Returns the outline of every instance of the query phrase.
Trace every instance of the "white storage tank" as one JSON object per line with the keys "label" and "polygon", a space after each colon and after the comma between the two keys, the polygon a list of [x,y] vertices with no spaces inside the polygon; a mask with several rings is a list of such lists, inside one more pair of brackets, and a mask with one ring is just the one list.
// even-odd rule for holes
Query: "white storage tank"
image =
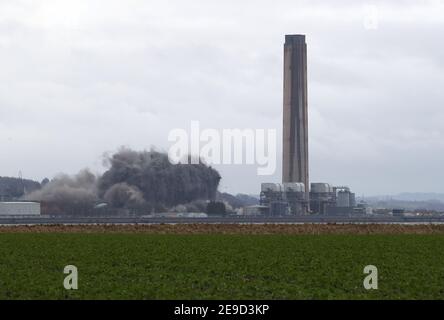
{"label": "white storage tank", "polygon": [[282,192],[282,187],[280,184],[276,183],[262,183],[261,187],[261,191],[264,192]]}
{"label": "white storage tank", "polygon": [[285,183],[283,184],[284,192],[296,192],[298,193],[303,192],[305,191],[305,187],[303,183]]}
{"label": "white storage tank", "polygon": [[332,188],[329,184],[325,183],[312,183],[311,186],[311,192],[316,193],[328,193],[332,192]]}
{"label": "white storage tank", "polygon": [[31,216],[40,215],[41,213],[40,203],[34,202],[0,202],[0,216]]}

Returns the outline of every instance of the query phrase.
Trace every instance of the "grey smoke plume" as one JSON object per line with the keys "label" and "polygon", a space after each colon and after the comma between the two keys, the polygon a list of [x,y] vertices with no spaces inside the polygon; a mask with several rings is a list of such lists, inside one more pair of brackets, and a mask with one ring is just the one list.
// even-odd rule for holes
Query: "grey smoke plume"
{"label": "grey smoke plume", "polygon": [[190,165],[188,164],[180,164],[174,165],[170,163],[167,154],[158,152],[153,150],[138,152],[123,147],[120,151],[107,159],[110,167],[103,175],[98,183],[99,193],[100,197],[105,196],[114,185],[123,183],[141,192],[146,203],[154,207],[161,206],[171,207],[176,205],[189,203],[196,200],[214,199],[221,178],[218,172],[210,167],[202,163]]}
{"label": "grey smoke plume", "polygon": [[57,176],[52,180],[44,185],[41,189],[33,192],[25,197],[28,200],[42,202],[43,207],[49,206],[52,213],[57,214],[87,214],[98,200],[97,193],[97,177],[85,168],[76,175],[72,177],[65,174],[61,174]]}
{"label": "grey smoke plume", "polygon": [[127,183],[118,183],[109,188],[105,193],[103,198],[111,207],[118,208],[132,207],[133,208],[142,207],[146,205],[146,202],[141,191],[137,187],[128,185]]}
{"label": "grey smoke plume", "polygon": [[139,209],[144,212],[155,210],[162,211],[181,204],[189,204],[201,200],[214,200],[220,179],[218,172],[202,163],[193,165],[183,164],[174,165],[170,163],[167,154],[158,152],[153,150],[140,152],[131,150],[127,148],[123,148],[105,160],[109,168],[101,177],[97,177],[88,170],[84,170],[73,177],[62,174],[47,183],[39,190],[28,195],[27,200],[39,201],[47,208],[50,213],[59,214],[91,214],[95,205],[101,201],[107,202],[111,208],[122,209]]}

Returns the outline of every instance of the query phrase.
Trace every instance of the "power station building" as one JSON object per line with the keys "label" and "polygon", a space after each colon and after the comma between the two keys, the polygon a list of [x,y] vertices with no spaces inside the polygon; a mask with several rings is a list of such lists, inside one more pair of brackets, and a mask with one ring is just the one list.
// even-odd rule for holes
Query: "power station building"
{"label": "power station building", "polygon": [[283,172],[282,177],[283,183],[303,183],[305,187],[305,193],[308,201],[309,189],[308,137],[308,104],[307,81],[307,47],[305,39],[305,35],[286,35],[284,47],[284,67],[283,122]]}
{"label": "power station building", "polygon": [[356,210],[355,194],[351,192],[349,188],[345,186],[335,186],[325,183],[311,183],[309,196],[310,204],[306,201],[305,187],[303,183],[261,183],[260,203],[263,208],[267,208],[267,210],[261,209],[266,214],[272,216],[297,215],[303,215],[308,213],[324,215],[349,215],[363,210]]}
{"label": "power station building", "polygon": [[275,183],[263,183],[261,187],[260,204],[269,208],[268,214],[272,216],[295,215],[300,215],[308,212],[308,203],[306,199],[305,185],[301,183],[285,183],[281,184]]}
{"label": "power station building", "polygon": [[307,78],[307,47],[305,35],[286,35],[284,47],[284,72],[283,95],[283,155],[282,184],[272,183],[263,183],[261,187],[260,203],[263,208],[268,208],[267,213],[272,216],[293,215],[302,215],[310,213],[321,214],[349,214],[354,212],[355,202],[355,196],[348,187],[337,187],[324,183],[309,183],[308,133],[308,101]]}
{"label": "power station building", "polygon": [[287,214],[300,215],[308,213],[309,209],[309,179],[308,156],[308,122],[307,65],[307,47],[304,35],[286,35],[284,47],[284,73],[283,96],[283,161],[282,184],[264,183],[261,188],[261,205],[268,206],[270,215],[283,215]]}

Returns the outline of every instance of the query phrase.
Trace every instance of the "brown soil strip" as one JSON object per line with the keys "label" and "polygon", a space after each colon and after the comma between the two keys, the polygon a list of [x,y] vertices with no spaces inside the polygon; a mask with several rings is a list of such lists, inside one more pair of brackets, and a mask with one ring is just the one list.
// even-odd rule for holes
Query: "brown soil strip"
{"label": "brown soil strip", "polygon": [[356,234],[360,235],[375,234],[444,234],[444,225],[434,225],[430,224],[416,225],[380,224],[174,224],[154,224],[152,225],[44,225],[22,226],[0,226],[0,233],[133,233],[156,234],[244,234],[248,235],[259,234],[277,234],[292,235],[305,234],[309,235],[328,234]]}

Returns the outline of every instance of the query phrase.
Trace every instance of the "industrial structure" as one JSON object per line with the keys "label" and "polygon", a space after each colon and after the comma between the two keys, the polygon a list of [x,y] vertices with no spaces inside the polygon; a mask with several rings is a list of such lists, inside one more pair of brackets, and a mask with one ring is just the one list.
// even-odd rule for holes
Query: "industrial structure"
{"label": "industrial structure", "polygon": [[324,183],[311,183],[310,198],[310,207],[312,211],[321,214],[326,214],[328,209],[328,208],[336,206],[336,193],[334,189],[330,184]]}
{"label": "industrial structure", "polygon": [[284,47],[283,121],[283,159],[282,184],[272,183],[263,183],[261,187],[260,202],[261,207],[269,208],[264,212],[271,216],[300,215],[314,214],[327,215],[335,215],[354,214],[356,205],[355,196],[347,186],[333,186],[327,183],[309,183],[308,133],[308,101],[307,78],[307,47],[305,35],[286,35]]}
{"label": "industrial structure", "polygon": [[354,214],[356,206],[355,194],[351,192],[349,187],[343,186],[331,186],[330,184],[322,183],[311,183],[310,199],[311,209],[313,213],[321,214],[334,215]]}
{"label": "industrial structure", "polygon": [[353,214],[360,210],[356,210],[355,194],[351,192],[349,188],[342,186],[335,186],[325,183],[312,183],[309,196],[310,204],[306,201],[305,186],[301,183],[285,183],[281,184],[273,183],[262,183],[260,198],[260,205],[267,208],[265,214],[272,216],[299,215],[313,214],[328,215],[344,215]]}
{"label": "industrial structure", "polygon": [[0,202],[0,217],[11,216],[38,216],[41,214],[40,203],[34,202]]}
{"label": "industrial structure", "polygon": [[306,199],[305,186],[301,183],[285,183],[281,184],[275,183],[263,183],[261,187],[260,204],[269,208],[268,214],[273,216],[294,215],[302,215],[308,213],[308,203]]}
{"label": "industrial structure", "polygon": [[308,104],[307,81],[307,46],[305,40],[305,35],[286,35],[284,47],[284,78],[283,117],[283,183],[302,183],[305,187],[305,194],[308,202],[309,188],[308,142]]}

